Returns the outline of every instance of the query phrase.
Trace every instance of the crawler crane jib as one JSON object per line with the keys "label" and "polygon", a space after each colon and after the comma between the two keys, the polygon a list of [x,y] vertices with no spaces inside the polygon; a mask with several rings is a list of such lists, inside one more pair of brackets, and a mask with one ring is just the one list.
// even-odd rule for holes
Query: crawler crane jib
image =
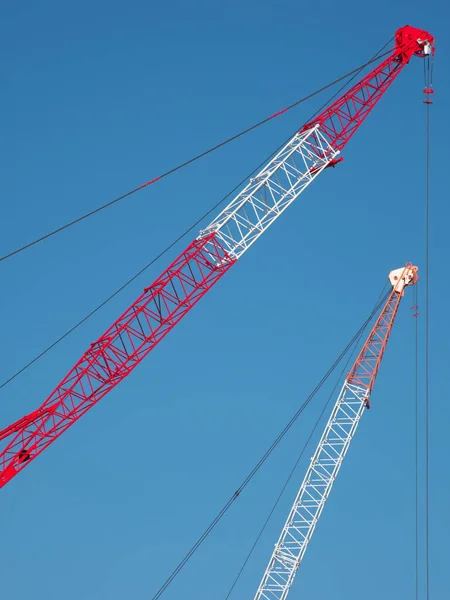
{"label": "crawler crane jib", "polygon": [[392,289],[380,314],[364,345],[360,351],[343,385],[305,476],[256,594],[254,600],[285,600],[291,587],[316,526],[365,408],[369,408],[370,397],[375,381],[405,288],[416,283],[418,279],[418,268],[409,264],[404,267],[390,272],[389,277]]}
{"label": "crawler crane jib", "polygon": [[343,158],[338,156],[413,55],[425,57],[433,51],[434,38],[426,32],[406,25],[396,32],[394,49],[377,66],[318,115],[313,122],[303,126],[262,169],[163,272],[85,352],[62,380],[36,410],[0,431],[0,488],[5,485],[36,458],[100,400],[133,371],[136,367],[325,169],[336,166]]}

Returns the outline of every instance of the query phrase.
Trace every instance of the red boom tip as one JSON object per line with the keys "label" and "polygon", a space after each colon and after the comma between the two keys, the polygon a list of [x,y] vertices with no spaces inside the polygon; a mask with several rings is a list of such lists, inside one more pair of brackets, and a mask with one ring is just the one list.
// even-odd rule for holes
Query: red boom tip
{"label": "red boom tip", "polygon": [[425,31],[406,25],[403,27],[398,29],[395,34],[396,48],[400,53],[402,59],[408,61],[413,54],[423,57],[427,55],[431,52],[431,48],[434,43],[434,36]]}

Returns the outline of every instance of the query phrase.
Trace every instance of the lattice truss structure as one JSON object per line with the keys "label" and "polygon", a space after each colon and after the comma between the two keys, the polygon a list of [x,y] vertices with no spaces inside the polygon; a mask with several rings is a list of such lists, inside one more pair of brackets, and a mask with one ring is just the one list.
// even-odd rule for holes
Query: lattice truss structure
{"label": "lattice truss structure", "polygon": [[332,164],[339,151],[334,150],[322,134],[318,124],[307,130],[297,133],[283,148],[247,185],[230,203],[200,234],[200,239],[214,232],[231,258],[238,259],[327,166]]}
{"label": "lattice truss structure", "polygon": [[417,282],[417,267],[408,266],[391,272],[390,277],[393,288],[384,307],[344,383],[311,461],[256,594],[254,600],[285,600],[297,572],[333,485],[341,467],[364,410],[370,406],[369,401],[371,393],[403,294],[404,287]]}
{"label": "lattice truss structure", "polygon": [[140,362],[233,264],[218,240],[211,235],[199,240],[195,240],[169,267],[97,341],[93,343],[40,408],[0,434],[0,441],[14,435],[1,456],[0,469],[0,485],[13,475],[46,448],[49,444],[133,370]]}
{"label": "lattice truss structure", "polygon": [[306,549],[311,538],[334,481],[338,473],[363,412],[367,395],[367,389],[350,385],[345,381],[330,418],[317,448],[287,520],[255,599],[280,600],[286,598]]}
{"label": "lattice truss structure", "polygon": [[412,56],[427,56],[435,39],[424,31],[406,26],[397,31],[395,45],[391,55],[296,134],[229,204],[115,322],[98,340],[94,342],[38,409],[0,431],[0,488],[9,481],[110,390],[125,378],[199,300],[324,169],[333,166],[342,159],[337,156]]}
{"label": "lattice truss structure", "polygon": [[98,340],[94,342],[39,409],[0,433],[0,441],[9,440],[0,457],[0,487],[6,483],[132,371],[137,365],[163,338],[274,221],[338,155],[324,139],[317,125],[305,132],[297,133],[284,147],[191,244]]}

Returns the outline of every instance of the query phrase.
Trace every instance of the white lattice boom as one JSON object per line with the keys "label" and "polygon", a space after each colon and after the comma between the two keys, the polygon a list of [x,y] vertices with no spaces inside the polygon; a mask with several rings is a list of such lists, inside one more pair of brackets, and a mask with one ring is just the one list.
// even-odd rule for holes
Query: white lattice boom
{"label": "white lattice boom", "polygon": [[270,600],[282,600],[286,597],[324,506],[330,490],[339,470],[364,409],[367,390],[348,385],[346,380],[302,484],[271,559],[271,561],[255,597]]}
{"label": "white lattice boom", "polygon": [[233,259],[238,259],[326,167],[330,165],[339,152],[332,148],[320,131],[320,126],[316,125],[308,130],[296,134],[271,161],[267,164],[208,226],[200,232],[199,239],[209,236],[214,232],[229,256]]}
{"label": "white lattice boom", "polygon": [[285,600],[314,531],[331,489],[340,469],[365,407],[370,407],[369,399],[403,293],[404,287],[417,282],[417,267],[407,266],[390,273],[392,291],[369,336],[358,356],[342,388],[310,464],[256,594],[254,600]]}

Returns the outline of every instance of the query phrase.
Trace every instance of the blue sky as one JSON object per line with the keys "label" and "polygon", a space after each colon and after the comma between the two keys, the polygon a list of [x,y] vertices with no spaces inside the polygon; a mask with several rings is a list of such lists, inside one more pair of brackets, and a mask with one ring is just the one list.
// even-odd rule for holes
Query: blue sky
{"label": "blue sky", "polygon": [[[344,151],[345,162],[323,175],[255,245],[145,362],[125,381],[2,491],[2,591],[6,599],[87,600],[151,597],[290,418],[371,310],[389,271],[411,260],[424,269],[425,118],[422,63],[413,59]],[[446,398],[450,332],[448,322],[448,200],[447,156],[450,47],[447,34],[450,11],[445,2],[380,1],[370,9],[358,1],[321,3],[233,1],[223,4],[199,1],[162,3],[81,0],[75,4],[47,1],[4,4],[0,21],[2,92],[0,99],[2,209],[0,255],[134,187],[311,92],[369,59],[406,22],[436,35],[435,95],[432,116],[430,327],[431,517],[430,526],[432,596],[443,597],[450,584],[447,566],[450,488],[447,479],[449,405]],[[312,114],[327,97],[327,93],[119,205],[0,265],[3,283],[1,377],[2,381],[97,305],[215,203]],[[414,347],[413,292],[407,291],[372,398],[373,409],[363,420],[292,589],[291,597],[391,599],[414,595]],[[324,392],[315,401],[164,597],[223,599],[327,398]],[[2,428],[39,405],[83,352],[182,248],[181,244],[55,350],[0,392]],[[307,452],[232,598],[253,597],[308,461]],[[423,277],[418,290],[423,304]]]}

